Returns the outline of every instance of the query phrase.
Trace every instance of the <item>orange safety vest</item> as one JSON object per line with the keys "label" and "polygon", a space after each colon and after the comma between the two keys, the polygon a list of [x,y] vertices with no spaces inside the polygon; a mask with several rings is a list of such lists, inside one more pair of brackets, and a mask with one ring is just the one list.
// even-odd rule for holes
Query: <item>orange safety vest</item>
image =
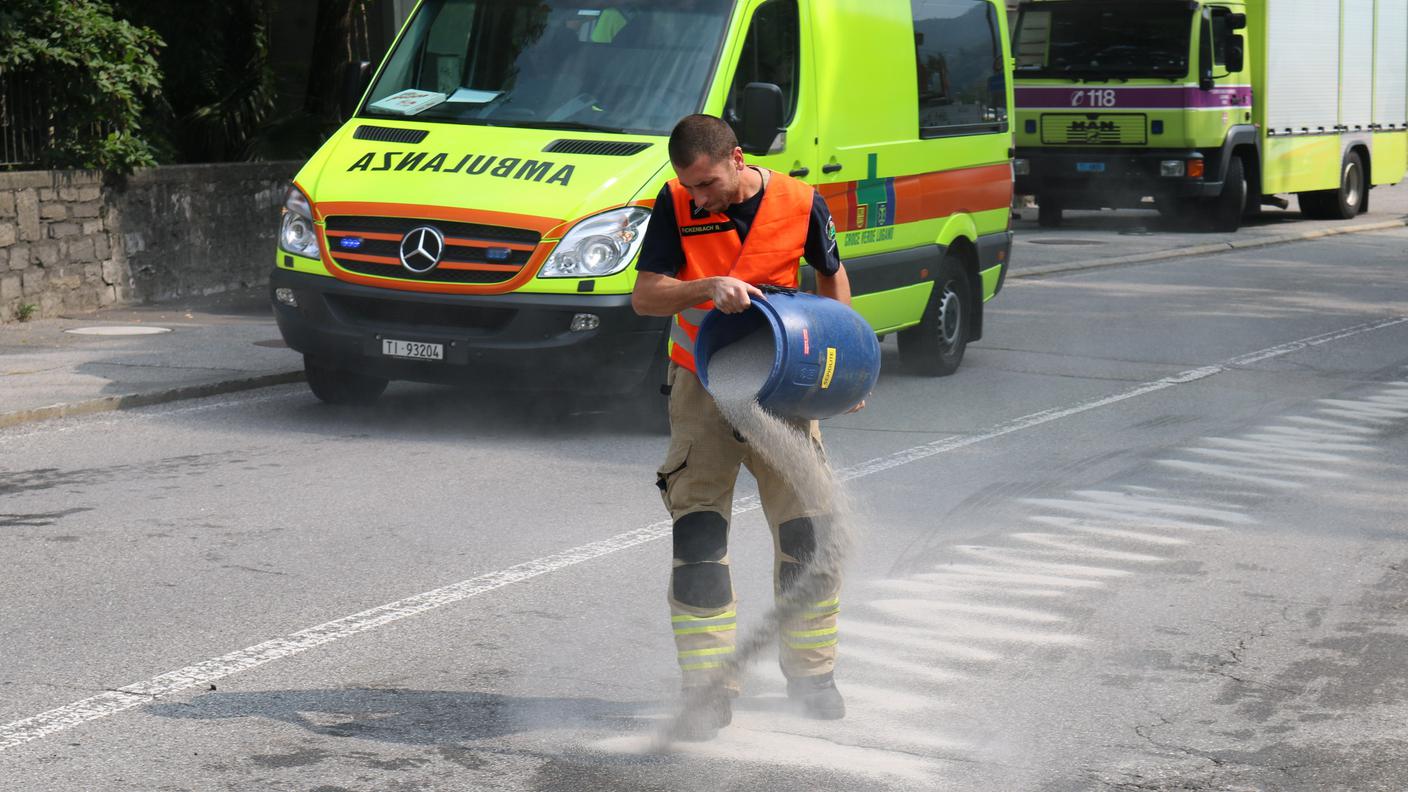
{"label": "orange safety vest", "polygon": [[[776,172],[771,172],[759,209],[745,240],[741,241],[730,218],[721,212],[697,218],[692,214],[690,194],[674,179],[668,183],[671,194],[685,262],[677,277],[684,281],[727,275],[756,286],[768,285],[795,288],[799,285],[799,262],[804,252],[814,194],[813,186]],[[675,316],[670,337],[670,357],[677,364],[697,373],[693,352],[699,324],[713,305],[711,300],[684,310]]]}

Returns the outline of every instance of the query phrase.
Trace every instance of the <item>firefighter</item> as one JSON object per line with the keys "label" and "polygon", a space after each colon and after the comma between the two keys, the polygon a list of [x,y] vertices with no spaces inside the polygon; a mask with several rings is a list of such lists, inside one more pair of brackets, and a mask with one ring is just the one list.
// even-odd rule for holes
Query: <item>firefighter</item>
{"label": "firefighter", "polygon": [[[729,570],[728,538],[734,485],[740,465],[746,465],[757,480],[762,505],[775,542],[774,587],[779,594],[789,588],[815,553],[817,528],[826,518],[826,493],[794,492],[783,472],[769,466],[727,422],[697,377],[692,348],[698,324],[710,308],[737,314],[764,297],[759,285],[797,287],[800,258],[815,268],[818,294],[850,304],[850,285],[836,250],[835,227],[825,203],[811,186],[776,172],[746,165],[732,128],[719,118],[693,114],[678,122],[669,139],[669,154],[676,176],[658,194],[638,260],[632,306],[642,315],[673,316],[667,384],[672,441],[656,480],[673,521],[673,560],[668,596],[675,642],[687,700],[702,703],[687,710],[679,725],[678,738],[708,740],[732,720],[731,699],[739,694],[739,681],[730,674],[736,631],[736,602]],[[803,612],[783,626],[780,651],[789,694],[808,718],[837,719],[845,715],[844,701],[833,682],[840,580],[825,579],[829,593],[807,603]],[[799,424],[821,454],[819,430],[814,422]]]}

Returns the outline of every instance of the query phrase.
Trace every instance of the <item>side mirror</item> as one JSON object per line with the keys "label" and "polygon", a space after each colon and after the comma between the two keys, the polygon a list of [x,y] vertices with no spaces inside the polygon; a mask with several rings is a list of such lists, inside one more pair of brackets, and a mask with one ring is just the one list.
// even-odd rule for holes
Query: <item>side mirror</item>
{"label": "side mirror", "polygon": [[1229,73],[1234,74],[1241,72],[1245,66],[1244,40],[1242,36],[1231,36],[1229,42],[1226,56],[1227,62],[1225,65]]}
{"label": "side mirror", "polygon": [[771,83],[748,83],[743,89],[740,112],[741,122],[740,148],[747,154],[765,155],[773,152],[774,143],[783,131],[785,104],[781,87]]}
{"label": "side mirror", "polygon": [[1247,15],[1244,13],[1232,13],[1228,15],[1228,28],[1235,31],[1245,29],[1247,25]]}
{"label": "side mirror", "polygon": [[341,121],[345,121],[354,115],[358,105],[370,82],[372,71],[371,63],[367,61],[353,61],[343,65],[341,76],[341,88],[339,102],[339,113]]}

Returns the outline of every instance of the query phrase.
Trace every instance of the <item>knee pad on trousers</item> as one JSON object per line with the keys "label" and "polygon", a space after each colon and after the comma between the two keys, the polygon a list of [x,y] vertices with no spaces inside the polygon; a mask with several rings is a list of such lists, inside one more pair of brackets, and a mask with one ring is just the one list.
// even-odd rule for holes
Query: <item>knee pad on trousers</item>
{"label": "knee pad on trousers", "polygon": [[673,548],[674,558],[686,564],[722,561],[727,552],[728,521],[718,512],[694,512],[683,516],[676,520],[673,527]]}
{"label": "knee pad on trousers", "polygon": [[816,526],[813,518],[802,517],[779,524],[778,531],[779,544],[782,553],[795,559],[802,564],[806,564],[814,557],[817,545],[816,534]]}
{"label": "knee pad on trousers", "polygon": [[727,565],[711,562],[702,562],[675,567],[672,572],[672,588],[673,598],[679,603],[687,606],[705,609],[723,607],[732,600],[732,593],[730,573]]}

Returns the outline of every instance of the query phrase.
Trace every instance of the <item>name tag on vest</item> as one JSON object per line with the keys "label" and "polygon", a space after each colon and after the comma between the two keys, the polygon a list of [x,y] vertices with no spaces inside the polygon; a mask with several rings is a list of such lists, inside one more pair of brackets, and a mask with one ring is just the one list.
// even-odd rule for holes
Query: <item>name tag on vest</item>
{"label": "name tag on vest", "polygon": [[679,227],[680,236],[692,236],[706,234],[717,233],[735,230],[735,224],[731,221],[713,223],[685,225]]}

